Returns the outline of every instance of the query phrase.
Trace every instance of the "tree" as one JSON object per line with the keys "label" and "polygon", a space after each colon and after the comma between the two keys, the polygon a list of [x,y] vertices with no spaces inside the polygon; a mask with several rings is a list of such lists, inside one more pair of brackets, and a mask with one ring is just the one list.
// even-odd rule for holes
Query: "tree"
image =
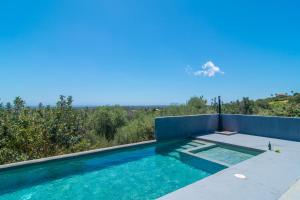
{"label": "tree", "polygon": [[247,97],[243,97],[243,99],[240,104],[241,113],[244,114],[253,114],[254,112],[254,102]]}
{"label": "tree", "polygon": [[90,121],[90,128],[96,132],[96,134],[101,135],[106,137],[106,139],[110,140],[114,139],[114,135],[116,134],[117,129],[126,124],[127,120],[127,112],[122,108],[118,106],[112,107],[108,107],[105,106],[97,108],[91,116]]}
{"label": "tree", "polygon": [[188,100],[187,105],[191,107],[193,107],[199,110],[201,109],[205,109],[207,106],[207,100],[205,100],[203,96],[199,96],[201,97],[193,97]]}

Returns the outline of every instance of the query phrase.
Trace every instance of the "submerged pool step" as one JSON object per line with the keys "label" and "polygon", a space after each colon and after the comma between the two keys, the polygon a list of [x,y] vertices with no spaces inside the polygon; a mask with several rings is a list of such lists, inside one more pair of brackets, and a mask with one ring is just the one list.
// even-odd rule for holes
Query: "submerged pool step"
{"label": "submerged pool step", "polygon": [[193,141],[188,143],[189,144],[196,147],[204,145],[203,143],[195,142],[197,141]]}
{"label": "submerged pool step", "polygon": [[206,143],[208,143],[202,140],[196,139],[195,139],[191,141],[198,144],[202,144],[202,145]]}
{"label": "submerged pool step", "polygon": [[197,140],[193,140],[183,145],[176,149],[175,148],[175,152],[168,153],[167,155],[173,157],[177,159],[180,158],[180,153],[185,153],[183,152],[189,151],[193,149],[199,149],[197,148],[202,147],[208,144],[205,143],[205,142]]}
{"label": "submerged pool step", "polygon": [[215,163],[226,168],[248,159],[252,157],[261,153],[256,151],[247,149],[242,147],[236,147],[231,145],[227,145],[199,140],[193,140],[185,143],[178,147],[175,151],[170,153],[169,155],[177,159],[182,159],[188,156],[204,160]]}
{"label": "submerged pool step", "polygon": [[195,140],[192,141],[187,143],[183,145],[182,145],[180,149],[184,149],[185,150],[194,148],[205,145],[205,144],[199,142]]}
{"label": "submerged pool step", "polygon": [[190,149],[195,147],[195,146],[188,144],[186,144],[180,147],[183,149]]}
{"label": "submerged pool step", "polygon": [[225,167],[229,167],[230,165],[227,163],[222,162],[214,159],[208,158],[204,156],[201,156],[198,154],[199,152],[214,148],[218,146],[217,144],[204,141],[196,140],[194,140],[183,146],[177,151],[180,153],[179,156],[178,154],[179,158],[181,153],[182,154],[189,156],[191,156],[197,158],[206,160],[212,162],[216,163]]}

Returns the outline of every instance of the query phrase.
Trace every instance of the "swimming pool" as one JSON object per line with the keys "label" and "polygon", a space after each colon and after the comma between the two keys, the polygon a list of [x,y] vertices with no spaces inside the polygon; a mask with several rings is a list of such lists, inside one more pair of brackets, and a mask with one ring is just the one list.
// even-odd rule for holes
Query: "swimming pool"
{"label": "swimming pool", "polygon": [[217,172],[226,168],[227,166],[205,159],[185,153],[187,150],[200,148],[208,144],[198,140],[184,140],[164,143],[160,143],[141,145],[131,148],[127,148],[64,160],[7,170],[0,172],[0,200],[13,200],[20,199],[24,200],[39,199],[59,199],[63,200],[92,199],[155,199],[190,184],[209,176]]}

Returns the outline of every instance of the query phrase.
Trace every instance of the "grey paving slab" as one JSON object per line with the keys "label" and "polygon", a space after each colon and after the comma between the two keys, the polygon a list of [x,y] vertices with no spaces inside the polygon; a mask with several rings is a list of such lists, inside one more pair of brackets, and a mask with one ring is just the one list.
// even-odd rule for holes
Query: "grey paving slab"
{"label": "grey paving slab", "polygon": [[279,200],[285,200],[296,199],[300,199],[300,180],[298,180],[295,184],[290,187],[288,191],[281,196]]}
{"label": "grey paving slab", "polygon": [[[273,151],[267,151],[257,156],[226,169],[220,172],[181,189],[160,198],[163,200],[192,199],[215,200],[237,200],[241,199],[246,200],[272,200],[279,199],[300,177],[300,142],[296,142],[271,138],[240,134],[231,135],[229,136],[217,134],[212,134],[208,135],[200,136],[197,138],[215,141],[264,150],[268,150],[268,143],[271,142],[273,149],[280,150],[280,154]],[[239,179],[235,177],[235,174],[242,174],[246,176],[246,179]]]}

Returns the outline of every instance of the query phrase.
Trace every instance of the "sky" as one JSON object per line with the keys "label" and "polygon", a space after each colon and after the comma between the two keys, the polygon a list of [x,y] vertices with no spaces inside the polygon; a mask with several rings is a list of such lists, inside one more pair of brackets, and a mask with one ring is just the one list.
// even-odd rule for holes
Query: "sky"
{"label": "sky", "polygon": [[192,96],[203,96],[208,99],[221,95],[224,101],[229,101],[247,97],[254,99],[266,97],[276,93],[300,91],[300,2],[287,0],[270,1],[214,0],[209,1],[195,0],[80,0],[12,0],[1,2],[0,11],[0,97],[2,102],[12,101],[16,96],[21,96],[28,105],[35,105],[41,102],[45,104],[55,104],[59,95],[73,95],[75,105],[159,105],[175,103],[184,103]]}

